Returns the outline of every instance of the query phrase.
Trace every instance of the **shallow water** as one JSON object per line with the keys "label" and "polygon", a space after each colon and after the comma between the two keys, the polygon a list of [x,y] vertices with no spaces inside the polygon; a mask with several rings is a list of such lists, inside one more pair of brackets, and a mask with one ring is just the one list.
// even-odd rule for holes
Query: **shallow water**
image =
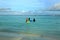
{"label": "shallow water", "polygon": [[[45,40],[48,40],[48,39],[44,39],[46,36],[47,38],[53,38],[54,39],[60,40],[59,38],[60,38],[60,16],[0,16],[0,32],[4,32],[4,34],[3,33],[0,34],[0,36],[4,36],[5,37],[5,36],[9,36],[10,37],[10,35],[6,35],[7,33],[16,33],[16,36],[21,34],[25,34],[25,35],[28,34],[29,35],[29,34],[32,35],[32,34],[40,35],[36,38],[36,40],[43,40],[43,39]],[[28,24],[25,22],[27,17],[29,18],[30,17],[32,21],[34,17],[36,19],[36,22],[31,22]],[[25,40],[29,40],[29,38],[32,40],[30,37],[31,36],[27,37],[23,35],[22,36],[18,36],[18,37],[21,37],[24,38],[24,39],[21,40],[24,40],[25,39]],[[40,37],[43,37],[42,39]],[[24,36],[24,37],[22,37],[22,36]],[[2,34],[2,35],[1,34]],[[12,35],[12,34],[11,35]],[[5,36],[4,35],[5,35]],[[11,36],[12,37],[12,36]],[[26,39],[25,38],[26,38]],[[40,38],[40,39],[39,38]],[[33,40],[34,40],[34,39]],[[49,40],[50,40],[50,39]]]}

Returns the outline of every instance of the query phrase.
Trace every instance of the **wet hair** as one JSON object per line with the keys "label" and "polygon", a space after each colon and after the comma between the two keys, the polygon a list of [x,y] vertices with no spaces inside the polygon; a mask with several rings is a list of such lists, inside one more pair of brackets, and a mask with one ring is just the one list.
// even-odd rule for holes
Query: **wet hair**
{"label": "wet hair", "polygon": [[33,18],[33,22],[35,22],[35,18]]}

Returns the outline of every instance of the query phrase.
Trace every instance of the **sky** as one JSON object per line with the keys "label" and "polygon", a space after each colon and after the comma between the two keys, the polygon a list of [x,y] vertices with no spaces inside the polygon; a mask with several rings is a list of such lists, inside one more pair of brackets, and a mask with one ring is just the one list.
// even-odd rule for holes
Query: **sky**
{"label": "sky", "polygon": [[[60,10],[60,0],[0,0],[0,10],[3,9],[4,10],[5,9],[9,9],[13,11],[20,11],[24,13],[25,12],[26,14],[26,11],[30,11],[43,10],[53,10],[51,11],[55,10],[58,11],[56,10]],[[15,12],[14,14],[16,14]],[[49,11],[49,13],[50,13],[50,12]],[[0,12],[0,14],[1,14],[1,13]],[[10,14],[11,14],[11,13],[10,12]],[[17,14],[18,14],[18,13],[17,12]]]}
{"label": "sky", "polygon": [[11,8],[13,10],[27,10],[25,11],[30,10],[34,10],[42,8],[44,8],[44,3],[43,3],[38,0],[0,0],[0,8]]}
{"label": "sky", "polygon": [[11,8],[12,10],[19,11],[23,11],[34,10],[38,10],[51,8],[56,4],[60,3],[60,0],[0,0],[0,8]]}

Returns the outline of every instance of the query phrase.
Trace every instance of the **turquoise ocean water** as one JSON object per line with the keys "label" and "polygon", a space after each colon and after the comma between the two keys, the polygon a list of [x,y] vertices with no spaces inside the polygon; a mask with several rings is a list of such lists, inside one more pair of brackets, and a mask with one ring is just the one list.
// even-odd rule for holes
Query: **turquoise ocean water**
{"label": "turquoise ocean water", "polygon": [[[59,37],[60,39],[60,16],[0,16],[0,32],[4,32],[13,33],[28,33],[41,35],[51,37],[57,37],[58,38]],[[36,22],[30,22],[28,25],[26,22],[26,18],[29,18],[30,17],[32,21],[34,17],[36,20]]]}

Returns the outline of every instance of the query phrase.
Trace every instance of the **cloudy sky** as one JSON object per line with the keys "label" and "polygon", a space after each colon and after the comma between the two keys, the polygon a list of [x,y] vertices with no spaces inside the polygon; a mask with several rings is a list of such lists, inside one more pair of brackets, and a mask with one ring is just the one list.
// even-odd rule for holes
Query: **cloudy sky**
{"label": "cloudy sky", "polygon": [[[33,10],[52,10],[53,11],[53,10],[56,10],[57,11],[57,10],[60,10],[60,0],[0,0],[0,10],[1,8],[11,8],[11,10],[13,10],[13,11],[21,11],[22,12],[25,13],[26,11],[33,11]],[[3,14],[8,14],[4,12]],[[16,15],[16,14],[19,14],[19,13],[14,13]],[[48,12],[48,13],[52,13],[52,12]],[[59,12],[57,14],[60,14]],[[2,14],[0,13],[0,15]],[[11,14],[10,12],[9,14]],[[56,14],[56,11],[55,14]],[[47,11],[46,12],[47,12]],[[53,12],[54,13],[54,12]],[[21,13],[20,13],[21,14]]]}
{"label": "cloudy sky", "polygon": [[13,10],[25,11],[30,10],[36,10],[41,9],[45,9],[52,8],[50,9],[55,8],[60,8],[60,0],[0,0],[0,8],[11,8]]}

